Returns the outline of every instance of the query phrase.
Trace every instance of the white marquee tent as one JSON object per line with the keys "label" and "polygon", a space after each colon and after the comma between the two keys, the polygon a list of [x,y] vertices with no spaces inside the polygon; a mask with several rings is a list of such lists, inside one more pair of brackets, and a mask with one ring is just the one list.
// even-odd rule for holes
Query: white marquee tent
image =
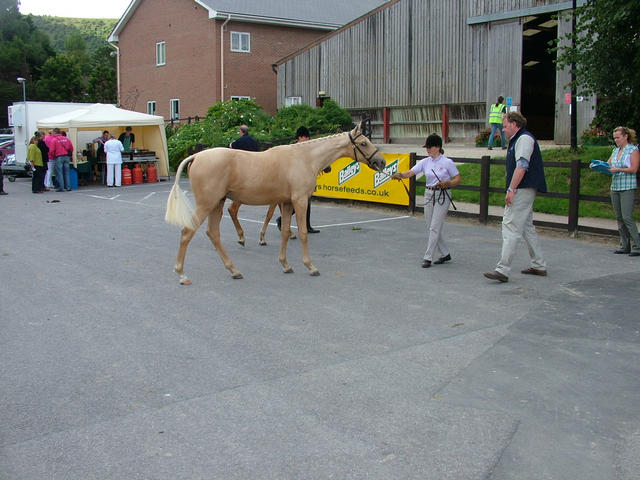
{"label": "white marquee tent", "polygon": [[158,176],[169,176],[168,150],[163,117],[145,114],[119,108],[109,104],[93,104],[93,105],[43,119],[37,121],[37,128],[44,129],[59,128],[63,130],[68,130],[68,135],[76,150],[82,150],[77,147],[78,131],[98,131],[107,130],[117,138],[124,131],[127,126],[131,126],[135,135],[135,148],[153,151],[158,159]]}

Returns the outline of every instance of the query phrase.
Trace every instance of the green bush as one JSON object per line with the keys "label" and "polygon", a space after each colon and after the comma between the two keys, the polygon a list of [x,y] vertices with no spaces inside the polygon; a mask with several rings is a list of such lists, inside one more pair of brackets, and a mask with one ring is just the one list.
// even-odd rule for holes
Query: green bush
{"label": "green bush", "polygon": [[[491,128],[486,128],[478,133],[475,138],[475,145],[478,147],[487,147],[489,137],[491,133]],[[492,147],[501,147],[501,137],[498,131],[494,137]]]}
{"label": "green bush", "polygon": [[237,131],[238,127],[243,124],[247,125],[253,131],[257,130],[259,131],[267,129],[271,121],[271,117],[263,112],[261,107],[252,100],[248,99],[238,99],[218,103],[208,109],[207,115],[207,119],[212,121],[212,125],[215,130],[223,132],[231,130]]}
{"label": "green bush", "polygon": [[324,131],[332,131],[336,132],[349,130],[351,128],[353,121],[351,115],[334,101],[330,99],[324,101],[319,113],[324,122]]}
{"label": "green bush", "polygon": [[592,127],[589,129],[584,131],[581,135],[581,144],[584,146],[602,146],[613,145],[613,143],[609,136],[603,130],[598,127]]}
{"label": "green bush", "polygon": [[169,162],[171,170],[175,171],[180,163],[188,154],[189,147],[193,147],[198,143],[202,143],[209,147],[214,146],[212,142],[213,138],[211,120],[207,119],[198,122],[180,126],[178,128],[174,128],[171,136],[167,141],[169,157]]}
{"label": "green bush", "polygon": [[326,100],[321,108],[313,108],[307,105],[299,105],[281,108],[273,118],[264,113],[261,106],[247,99],[218,102],[217,104],[209,108],[205,119],[200,122],[178,126],[166,126],[170,168],[174,171],[182,160],[187,156],[188,148],[200,143],[208,147],[226,146],[238,137],[238,127],[245,123],[250,129],[250,134],[260,142],[266,143],[294,137],[298,126],[305,125],[313,133],[333,133],[349,129],[352,124],[352,117],[333,100]]}

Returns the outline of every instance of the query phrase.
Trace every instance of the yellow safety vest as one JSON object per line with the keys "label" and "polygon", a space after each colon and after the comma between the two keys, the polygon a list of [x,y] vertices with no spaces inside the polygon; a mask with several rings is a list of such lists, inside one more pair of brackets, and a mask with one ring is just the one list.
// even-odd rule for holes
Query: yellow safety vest
{"label": "yellow safety vest", "polygon": [[502,103],[497,105],[493,104],[491,106],[490,112],[489,123],[492,124],[502,124],[502,113],[505,107]]}

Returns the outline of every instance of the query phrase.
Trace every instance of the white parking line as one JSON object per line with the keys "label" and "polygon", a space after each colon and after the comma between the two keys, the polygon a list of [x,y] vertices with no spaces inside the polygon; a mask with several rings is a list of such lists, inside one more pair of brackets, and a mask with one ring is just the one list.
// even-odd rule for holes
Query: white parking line
{"label": "white parking line", "polygon": [[[397,220],[401,219],[410,218],[410,216],[406,215],[405,216],[391,217],[379,219],[360,221],[349,222],[332,224],[320,225],[314,226],[317,228],[323,228],[339,226],[343,226],[354,225],[387,221]],[[238,217],[238,219],[244,221],[254,223],[263,224],[265,220],[257,220],[245,218]],[[225,215],[222,217],[230,219],[230,215]],[[296,228],[298,227],[292,224],[291,228]],[[269,223],[269,225],[277,225],[274,223]]]}
{"label": "white parking line", "polygon": [[344,226],[362,224],[379,222],[386,221],[397,220],[401,219],[410,218],[409,214],[404,216],[391,217],[379,219],[360,221],[340,223],[323,225],[319,225],[318,227],[325,227]]}
{"label": "white parking line", "polygon": [[112,200],[116,199],[120,196],[119,194],[112,197],[103,196],[95,195],[86,195],[93,198],[108,200]]}

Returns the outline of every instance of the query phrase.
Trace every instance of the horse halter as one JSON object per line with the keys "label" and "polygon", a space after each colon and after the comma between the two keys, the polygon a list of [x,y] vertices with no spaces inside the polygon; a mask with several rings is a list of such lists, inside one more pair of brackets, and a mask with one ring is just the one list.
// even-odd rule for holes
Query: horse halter
{"label": "horse halter", "polygon": [[364,136],[361,132],[353,138],[350,131],[349,133],[349,138],[352,144],[354,151],[354,159],[358,160],[356,152],[359,152],[366,161],[369,166],[373,169],[377,171],[377,169],[372,167],[371,160],[379,151],[378,148],[375,148],[374,152],[368,157],[360,148],[355,141],[359,136]]}

